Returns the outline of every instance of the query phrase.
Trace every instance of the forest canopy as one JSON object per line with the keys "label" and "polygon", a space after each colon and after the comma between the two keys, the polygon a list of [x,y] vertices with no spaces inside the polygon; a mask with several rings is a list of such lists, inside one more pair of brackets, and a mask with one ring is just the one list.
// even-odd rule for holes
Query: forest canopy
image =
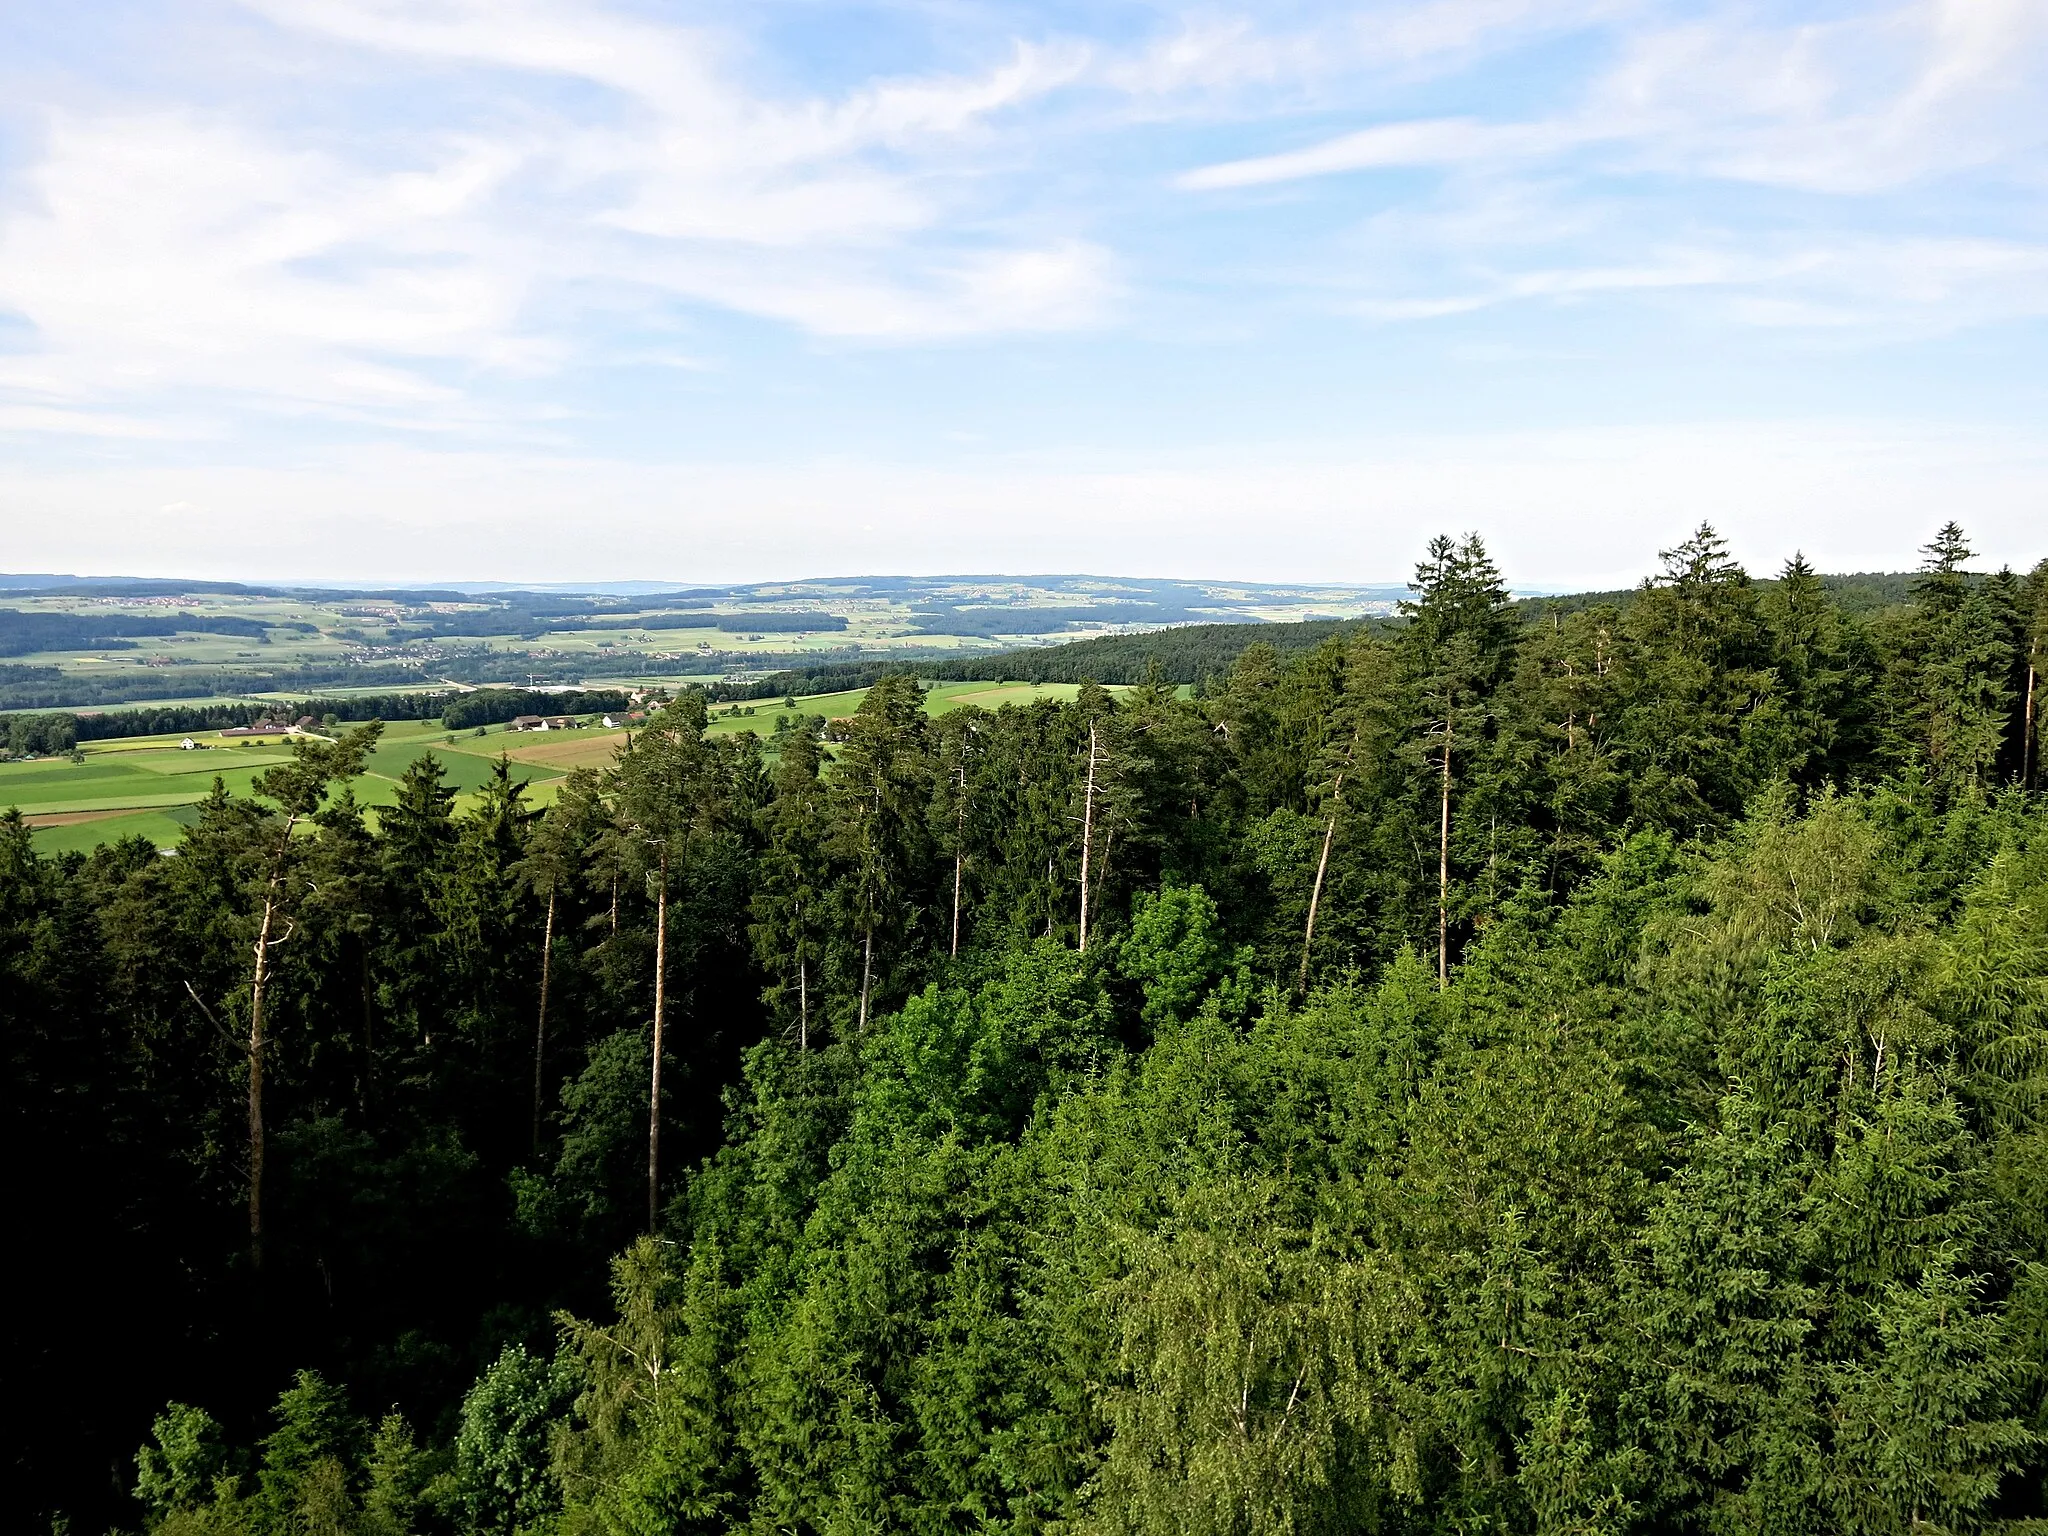
{"label": "forest canopy", "polygon": [[242,798],[217,790],[170,857],[139,840],[43,859],[18,813],[0,819],[0,991],[24,1289],[9,1312],[11,1525],[159,1533],[1158,1532],[2040,1531],[2048,1505],[2048,817],[2038,782],[2048,571],[1977,573],[1962,531],[1947,525],[1899,602],[1843,604],[1800,559],[1759,583],[1704,526],[1634,593],[1569,607],[1517,604],[1477,538],[1432,540],[1397,623],[1336,626],[1299,651],[1251,642],[1191,699],[1160,677],[1087,680],[1074,700],[927,715],[914,677],[882,675],[832,743],[800,716],[771,738],[707,735],[704,696],[685,692],[540,813],[505,771],[463,812],[430,755],[374,817],[352,795],[377,723],[304,742]]}

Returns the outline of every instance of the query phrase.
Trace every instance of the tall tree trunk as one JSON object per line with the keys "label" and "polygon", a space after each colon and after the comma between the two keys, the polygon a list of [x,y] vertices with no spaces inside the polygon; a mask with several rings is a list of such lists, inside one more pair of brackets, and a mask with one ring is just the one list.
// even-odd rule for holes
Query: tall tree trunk
{"label": "tall tree trunk", "polygon": [[534,1057],[532,1116],[532,1145],[535,1155],[539,1153],[543,1102],[544,1054],[551,973],[552,943],[557,897],[556,889],[550,886],[545,925]]}
{"label": "tall tree trunk", "polygon": [[1336,821],[1335,805],[1341,794],[1341,774],[1333,791],[1333,806],[1328,818],[1306,920],[1303,952],[1297,990],[1305,994],[1316,919],[1333,840]]}
{"label": "tall tree trunk", "polygon": [[1450,823],[1452,744],[1452,712],[1447,708],[1442,768],[1439,879],[1439,978],[1440,990],[1446,989],[1448,982],[1448,847]]}
{"label": "tall tree trunk", "polygon": [[863,1034],[867,1026],[872,965],[873,939],[873,929],[871,921],[865,933],[862,983],[859,1008],[858,1031]]}
{"label": "tall tree trunk", "polygon": [[960,766],[959,796],[956,817],[956,848],[952,906],[951,956],[957,958],[959,948],[961,899],[964,858],[965,763]]}
{"label": "tall tree trunk", "polygon": [[1337,773],[1332,784],[1330,808],[1305,925],[1304,944],[1297,990],[1305,994],[1316,919],[1319,911],[1320,895],[1325,883],[1327,865],[1333,842],[1335,825],[1341,805],[1342,784],[1349,767],[1355,760],[1365,727],[1361,718],[1347,751],[1344,768]]}
{"label": "tall tree trunk", "polygon": [[1084,836],[1081,861],[1080,878],[1079,952],[1085,954],[1087,946],[1089,918],[1089,877],[1092,849],[1092,817],[1097,751],[1098,727],[1090,722],[1089,755],[1084,796]]}
{"label": "tall tree trunk", "polygon": [[248,1043],[249,1213],[250,1252],[252,1268],[261,1269],[263,1257],[263,1190],[266,1146],[264,1104],[265,994],[268,977],[268,953],[284,878],[284,862],[288,855],[297,817],[287,816],[268,880],[259,932],[255,942]]}
{"label": "tall tree trunk", "polygon": [[658,1226],[660,1106],[665,1014],[666,919],[668,900],[668,865],[665,851],[660,866],[660,884],[657,896],[657,941],[648,1148],[648,1230],[653,1233]]}
{"label": "tall tree trunk", "polygon": [[963,871],[963,854],[956,844],[956,851],[952,901],[951,941],[950,953],[953,958],[957,958],[959,949],[961,894]]}
{"label": "tall tree trunk", "polygon": [[2033,782],[2036,747],[2035,693],[2037,674],[2037,663],[2030,657],[2028,669],[2023,734],[2023,749],[2021,771],[2021,783],[2023,788],[2030,788]]}
{"label": "tall tree trunk", "polygon": [[800,1030],[800,1053],[807,1053],[808,1031],[807,972],[806,958],[803,953],[800,938],[798,955],[799,967]]}
{"label": "tall tree trunk", "polygon": [[263,1257],[263,1215],[262,1202],[265,1165],[264,1076],[264,1008],[268,950],[275,912],[277,879],[273,876],[270,890],[266,895],[261,924],[255,945],[248,1043],[249,1231],[251,1265],[260,1270]]}

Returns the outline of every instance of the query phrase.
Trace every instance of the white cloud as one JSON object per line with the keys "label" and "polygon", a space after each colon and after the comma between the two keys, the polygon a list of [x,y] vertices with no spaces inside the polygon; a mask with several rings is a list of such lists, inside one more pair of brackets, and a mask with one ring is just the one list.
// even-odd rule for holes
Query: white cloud
{"label": "white cloud", "polygon": [[1391,123],[1349,134],[1298,150],[1212,165],[1183,174],[1177,184],[1191,190],[1212,190],[1265,185],[1353,171],[1523,159],[1555,152],[1584,140],[1583,133],[1561,125],[1499,125],[1463,118]]}
{"label": "white cloud", "polygon": [[1652,169],[1829,192],[1865,192],[2008,157],[2048,141],[2048,109],[2039,90],[2048,42],[2048,11],[2027,0],[1914,0],[1896,8],[1861,12],[1836,21],[1758,25],[1749,13],[1723,10],[1673,24],[1646,19],[1616,29],[1619,57],[1575,99],[1540,117],[1513,121],[1437,117],[1390,121],[1278,153],[1213,163],[1181,174],[1177,184],[1192,191],[1247,187],[1369,170],[1459,165],[1511,170],[1528,161],[1600,151],[1597,169]]}
{"label": "white cloud", "polygon": [[[1834,508],[1814,454],[1739,439],[1607,436],[1567,463],[1557,440],[1488,437],[1365,449],[1338,468],[1286,469],[1289,452],[1087,474],[1002,462],[982,478],[877,466],[637,471],[608,461],[507,459],[501,474],[463,456],[480,445],[574,445],[604,406],[603,369],[690,368],[748,441],[767,440],[707,311],[762,318],[861,357],[877,397],[854,412],[891,441],[943,442],[950,422],[897,420],[884,351],[981,339],[1005,390],[1100,390],[1101,439],[1151,433],[1144,376],[1070,348],[1032,379],[1000,339],[1132,324],[1169,338],[1188,368],[1256,373],[1274,310],[1408,322],[1466,314],[1461,345],[1516,342],[1487,312],[1518,306],[1654,306],[1794,352],[2048,315],[2048,233],[2039,214],[2048,132],[2048,13],[2037,0],[1853,0],[1820,14],[1671,0],[1418,0],[1163,12],[1142,36],[1076,37],[984,8],[923,10],[928,60],[845,77],[845,60],[781,57],[745,6],[720,26],[671,24],[662,9],[570,0],[244,0],[248,62],[212,74],[172,50],[143,86],[13,72],[9,125],[23,134],[0,184],[0,320],[0,434],[65,453],[219,452],[217,469],[0,483],[70,509],[110,496],[144,529],[170,499],[196,508],[173,539],[216,528],[219,559],[260,526],[280,562],[358,514],[468,570],[459,542],[506,508],[563,575],[609,575],[636,545],[766,575],[812,564],[1059,563],[1098,547],[1102,566],[1157,567],[1181,527],[1201,569],[1267,570],[1308,556],[1376,577],[1419,519],[1462,528],[1491,506],[1558,520],[1607,505],[1602,535],[1557,550],[1597,560],[1658,483],[1688,518],[1706,486],[1793,517],[1794,504],[1703,458],[1711,449],[1773,464]],[[1829,450],[1880,504],[1969,480],[1961,438],[1903,465],[1862,437]],[[334,422],[385,446],[358,463],[306,458]],[[1316,361],[1336,376],[1360,328],[1337,322]],[[259,507],[326,507],[301,530],[270,528]],[[1992,506],[2035,471],[1978,477]],[[202,23],[172,18],[161,34],[203,51]],[[1230,438],[1223,415],[1156,429]],[[297,471],[235,469],[238,448],[282,464]]]}
{"label": "white cloud", "polygon": [[480,83],[475,110],[336,136],[226,101],[212,108],[63,106],[45,112],[37,152],[0,210],[0,305],[33,327],[33,346],[0,364],[0,387],[31,403],[114,409],[166,388],[215,392],[222,412],[325,412],[403,429],[474,428],[502,418],[445,375],[533,375],[603,351],[611,337],[578,331],[581,292],[648,307],[680,299],[789,321],[826,336],[896,340],[1067,328],[1096,319],[1112,286],[1107,253],[1083,239],[962,229],[948,219],[957,157],[991,117],[1070,81],[1086,62],[1085,49],[1020,45],[983,72],[873,81],[836,97],[769,98],[743,90],[721,39],[553,0],[381,4],[360,0],[256,0],[254,7],[303,47],[369,49],[423,66],[573,77],[618,95],[621,105],[542,103],[516,83]]}

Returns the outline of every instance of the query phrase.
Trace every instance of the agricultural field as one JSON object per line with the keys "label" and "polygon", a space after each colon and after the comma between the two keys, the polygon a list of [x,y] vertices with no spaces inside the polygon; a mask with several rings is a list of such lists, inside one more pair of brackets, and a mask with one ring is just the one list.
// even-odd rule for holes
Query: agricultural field
{"label": "agricultural field", "polygon": [[[289,747],[274,740],[236,742],[205,732],[193,735],[194,749],[182,748],[180,735],[85,743],[78,761],[50,759],[0,765],[0,809],[17,806],[31,823],[39,852],[82,850],[127,836],[142,835],[165,847],[178,839],[218,777],[231,794],[249,795],[254,779],[268,767],[289,760]],[[442,761],[447,782],[458,790],[458,808],[484,783],[500,750],[529,739],[494,728],[486,736],[447,732],[431,721],[388,724],[365,773],[354,785],[357,800],[372,808],[393,803],[399,778],[411,762],[430,750]],[[532,803],[548,803],[552,782],[566,776],[568,768],[514,760],[514,775],[529,784]]]}
{"label": "agricultural field", "polygon": [[174,699],[296,697],[471,684],[669,684],[753,675],[830,660],[945,658],[1191,623],[1273,622],[1388,611],[1396,594],[1381,588],[1278,587],[1080,577],[832,580],[665,592],[409,591],[351,593],[207,585],[191,590],[148,582],[76,582],[0,575],[0,709],[101,708]]}
{"label": "agricultural field", "polygon": [[[232,794],[246,795],[263,769],[289,759],[289,747],[274,739],[238,742],[210,732],[193,734],[194,747],[186,750],[179,735],[86,742],[80,762],[56,758],[0,765],[0,810],[17,806],[31,823],[37,848],[44,853],[84,850],[128,836],[144,836],[164,847],[176,843],[218,776]],[[447,782],[458,790],[457,809],[470,805],[501,755],[509,760],[514,776],[527,785],[530,805],[550,804],[561,780],[578,768],[604,769],[625,741],[627,733],[588,727],[569,732],[515,732],[498,725],[481,732],[449,732],[436,722],[389,723],[354,793],[370,810],[393,803],[399,779],[411,763],[430,751],[441,761]],[[771,738],[780,719],[803,714],[830,719],[851,715],[865,696],[865,689],[799,699],[795,711],[776,701],[714,707],[708,731],[715,736],[748,733]],[[1072,699],[1076,685],[955,683],[928,688],[925,708],[936,715],[964,706],[991,708],[1043,698]]]}

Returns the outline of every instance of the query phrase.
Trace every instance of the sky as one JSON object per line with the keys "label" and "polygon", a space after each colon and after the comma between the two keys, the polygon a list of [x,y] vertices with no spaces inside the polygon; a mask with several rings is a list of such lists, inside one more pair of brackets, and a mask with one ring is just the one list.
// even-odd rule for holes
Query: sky
{"label": "sky", "polygon": [[1521,589],[1627,584],[1704,519],[1761,575],[1799,549],[1824,570],[1905,569],[1940,522],[1961,521],[1986,565],[2048,556],[2048,9],[2040,0],[1723,4],[1611,0],[1265,0],[1262,4],[561,0],[0,0],[0,569],[274,580],[751,581],[850,573],[1077,572],[1326,583],[1402,580],[1431,533],[1478,531]]}

